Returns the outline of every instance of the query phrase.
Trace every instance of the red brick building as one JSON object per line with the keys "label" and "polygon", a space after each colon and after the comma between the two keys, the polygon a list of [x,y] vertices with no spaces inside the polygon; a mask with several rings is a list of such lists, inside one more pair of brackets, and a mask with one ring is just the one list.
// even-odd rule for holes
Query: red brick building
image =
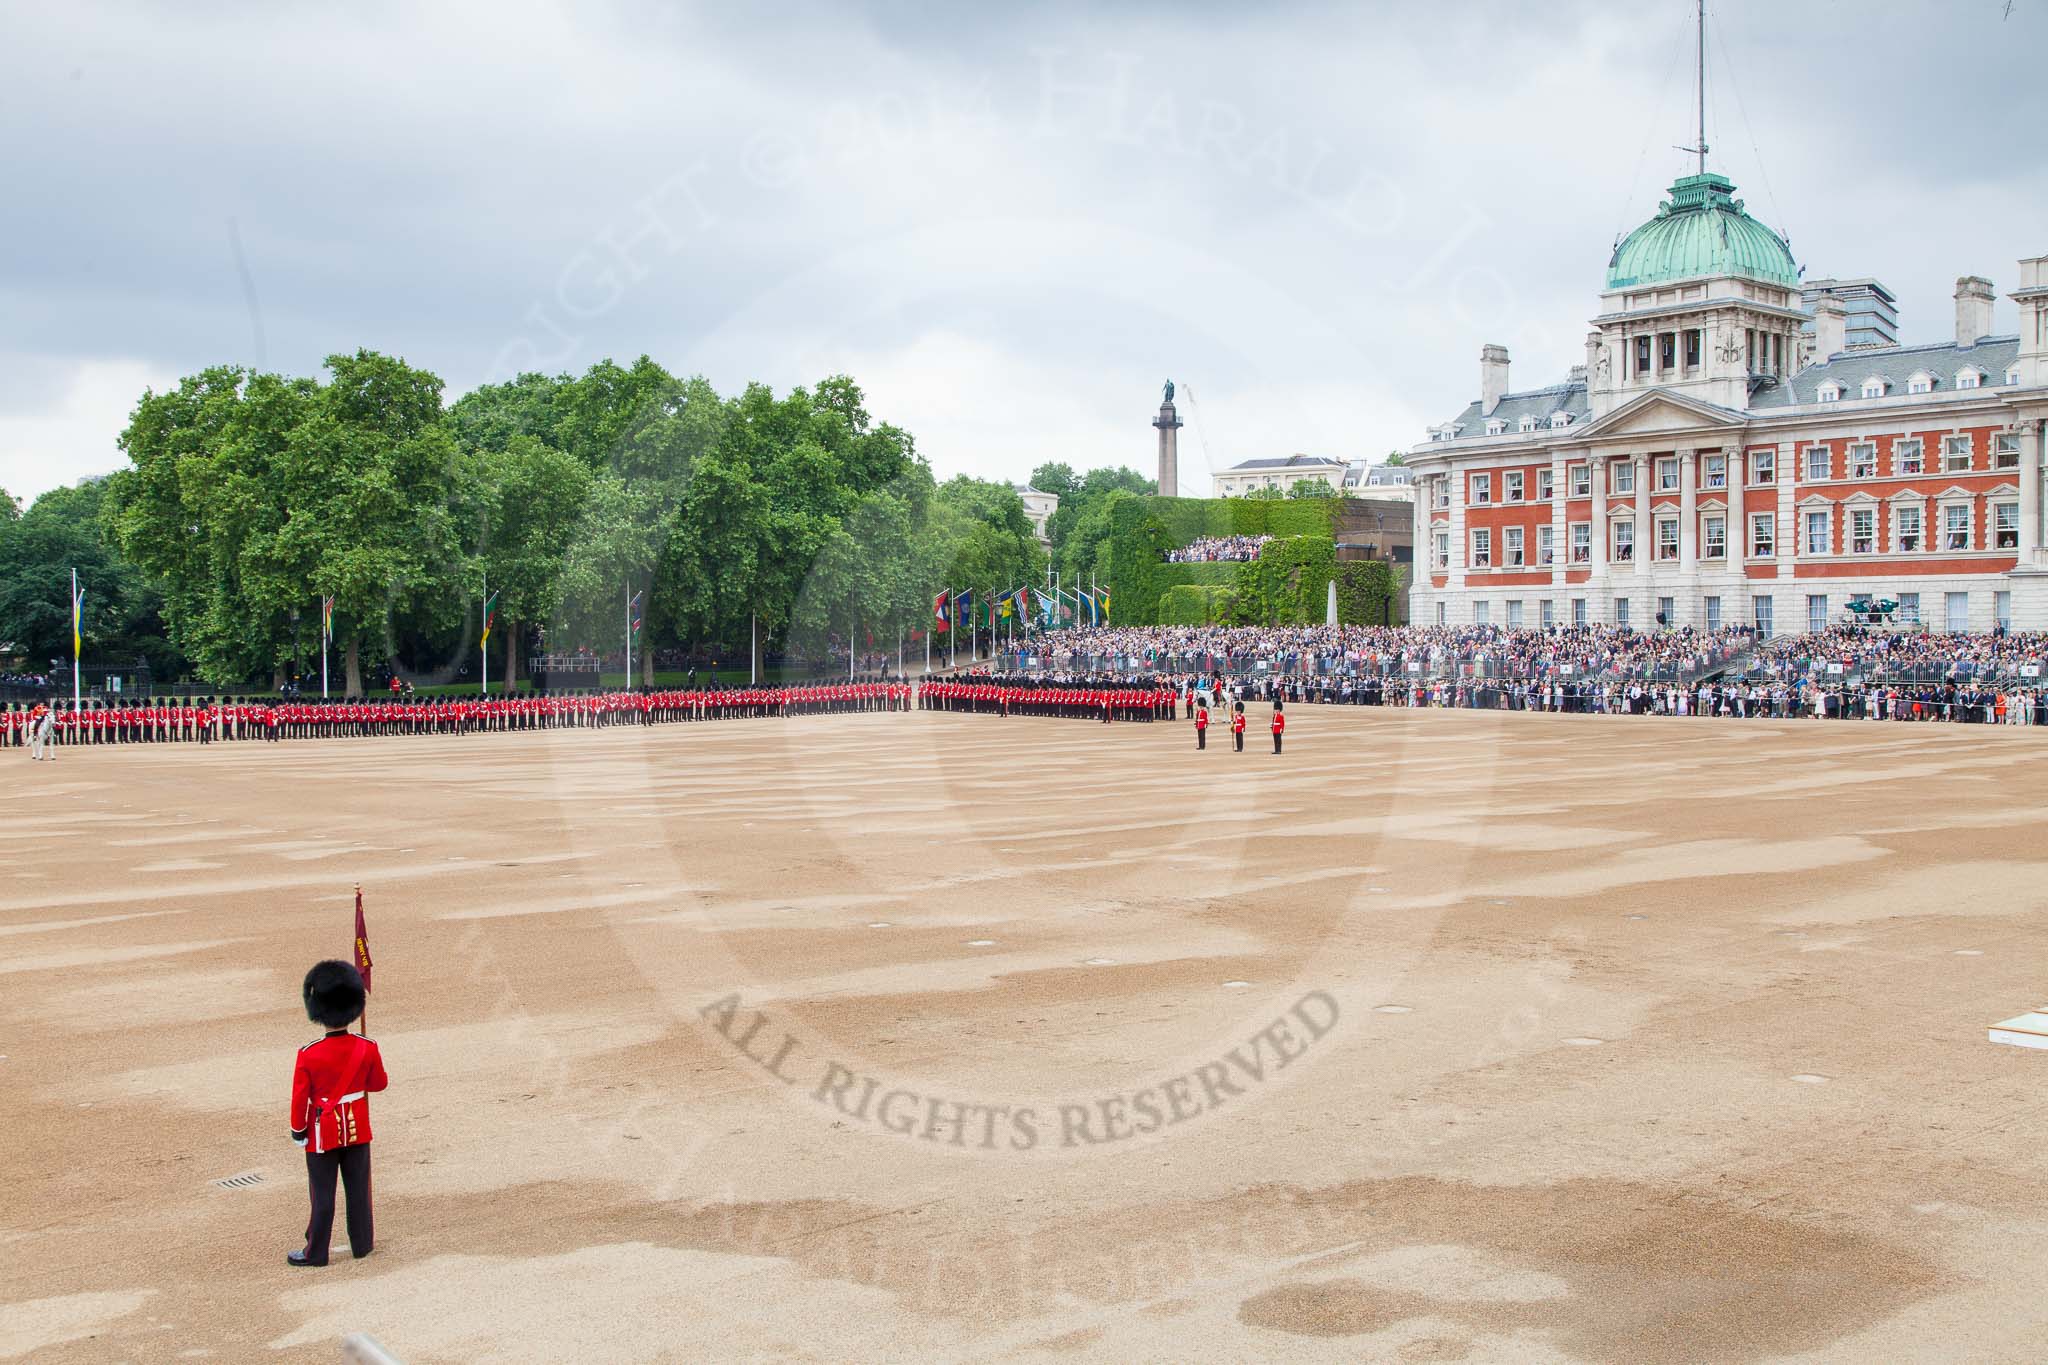
{"label": "red brick building", "polygon": [[[1851,599],[1896,598],[1902,614],[1938,629],[2048,628],[2048,553],[2044,553],[2041,463],[2048,406],[2048,256],[2019,262],[2019,332],[1993,334],[1994,292],[1984,278],[1958,280],[1954,337],[1932,345],[1845,348],[1841,303],[1828,297],[1803,310],[1798,271],[1783,238],[1748,215],[1720,175],[1681,178],[1664,206],[1616,248],[1582,365],[1559,385],[1513,392],[1505,348],[1483,348],[1479,398],[1406,456],[1415,473],[1417,573],[1409,610],[1417,623],[1529,625],[1587,622],[1715,626],[1752,623],[1778,634],[1838,621]],[[1810,323],[1815,361],[1801,369],[1802,329]]]}

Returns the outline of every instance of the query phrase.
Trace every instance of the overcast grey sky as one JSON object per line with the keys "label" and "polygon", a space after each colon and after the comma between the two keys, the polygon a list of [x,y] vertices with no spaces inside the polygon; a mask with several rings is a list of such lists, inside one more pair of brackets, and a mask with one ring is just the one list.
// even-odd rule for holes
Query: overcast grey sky
{"label": "overcast grey sky", "polygon": [[[332,351],[378,348],[440,373],[454,393],[521,369],[570,370],[643,353],[729,389],[755,378],[782,388],[844,370],[866,386],[872,411],[910,429],[938,472],[1020,479],[1044,459],[1151,467],[1150,414],[1169,375],[1182,386],[1184,480],[1256,455],[1375,455],[1413,442],[1475,395],[1481,343],[1511,346],[1516,388],[1556,381],[1577,358],[1614,237],[1652,213],[1691,136],[1691,0],[1293,4],[1097,4],[708,4],[0,5],[0,173],[0,487],[27,495],[121,463],[114,441],[141,390],[220,361],[309,373]],[[1813,275],[1877,275],[1900,295],[1905,340],[1947,336],[1956,275],[1988,274],[2001,290],[1997,327],[2013,328],[2014,261],[2048,251],[2040,52],[2048,49],[2048,0],[1718,1],[1710,12],[1710,158]]]}

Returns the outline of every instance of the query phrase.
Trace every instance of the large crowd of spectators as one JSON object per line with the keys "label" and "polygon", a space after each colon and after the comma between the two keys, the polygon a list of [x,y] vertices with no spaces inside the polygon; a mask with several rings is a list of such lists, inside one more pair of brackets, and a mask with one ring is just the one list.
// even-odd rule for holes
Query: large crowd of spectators
{"label": "large crowd of spectators", "polygon": [[2014,632],[2001,629],[1986,633],[1885,632],[1857,626],[1837,626],[1815,633],[1777,638],[1758,648],[1755,672],[1779,679],[1843,675],[1881,681],[1984,681],[2039,677],[2048,658],[2048,632]]}
{"label": "large crowd of spectators", "polygon": [[2026,667],[2048,653],[2048,634],[1894,635],[1849,628],[1760,643],[1747,628],[1642,632],[1616,626],[1522,627],[1405,627],[1125,627],[1064,632],[1002,655],[1001,667],[1024,675],[1075,683],[1171,678],[1182,688],[1262,700],[1357,705],[1732,718],[1868,719],[2048,725],[2048,682]]}
{"label": "large crowd of spectators", "polygon": [[1131,675],[1152,673],[1303,674],[1462,676],[1513,679],[1608,677],[1683,680],[1726,666],[1749,648],[1753,638],[1746,629],[1637,631],[1613,625],[1531,629],[1490,626],[1440,627],[1218,627],[1110,627],[1064,632],[1012,650],[1005,661],[1012,668]]}
{"label": "large crowd of spectators", "polygon": [[1273,537],[1261,534],[1256,536],[1240,535],[1198,538],[1187,545],[1165,551],[1165,561],[1173,563],[1228,562],[1248,562],[1259,558],[1264,547]]}

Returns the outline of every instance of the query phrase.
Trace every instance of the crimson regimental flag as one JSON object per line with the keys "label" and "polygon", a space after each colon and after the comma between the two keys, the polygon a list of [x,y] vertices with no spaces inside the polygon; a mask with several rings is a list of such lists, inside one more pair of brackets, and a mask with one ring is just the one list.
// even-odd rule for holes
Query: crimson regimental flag
{"label": "crimson regimental flag", "polygon": [[367,944],[367,935],[361,888],[357,886],[355,893],[354,961],[362,977],[366,994],[370,991],[373,964]]}

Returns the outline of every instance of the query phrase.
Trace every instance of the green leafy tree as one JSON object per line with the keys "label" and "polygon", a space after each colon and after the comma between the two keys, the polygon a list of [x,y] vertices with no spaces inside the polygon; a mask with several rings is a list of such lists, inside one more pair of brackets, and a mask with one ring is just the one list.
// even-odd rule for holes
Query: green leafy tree
{"label": "green leafy tree", "polygon": [[1156,494],[1156,483],[1125,467],[1098,467],[1076,480],[1048,522],[1047,535],[1056,557],[1063,551],[1072,529],[1098,504],[1113,493],[1122,492],[1139,495]]}
{"label": "green leafy tree", "polygon": [[122,555],[103,518],[106,481],[95,479],[44,493],[24,514],[0,518],[0,649],[22,653],[34,668],[67,670],[72,657],[70,598],[73,569],[85,591],[82,632],[86,663],[147,662],[154,676],[169,679],[182,673],[183,661],[167,640],[160,614],[161,598],[142,571]]}
{"label": "green leafy tree", "polygon": [[499,673],[508,690],[519,674],[521,625],[552,620],[562,607],[566,588],[564,569],[576,533],[585,516],[593,475],[579,459],[525,432],[510,436],[501,449],[479,448],[464,452],[460,480],[466,500],[478,593],[486,587],[497,597],[498,619],[492,633],[503,637],[503,666]]}
{"label": "green leafy tree", "polygon": [[1295,481],[1288,490],[1286,496],[1291,499],[1301,500],[1316,499],[1331,499],[1340,496],[1340,491],[1323,481],[1302,479]]}
{"label": "green leafy tree", "polygon": [[290,515],[282,487],[293,436],[319,388],[313,380],[253,375],[224,365],[187,377],[167,393],[144,392],[119,440],[132,465],[109,479],[102,513],[124,555],[144,571],[162,594],[164,618],[173,641],[203,678],[220,686],[239,685],[266,671],[275,683],[293,648],[292,608],[274,601],[250,552],[276,534]]}
{"label": "green leafy tree", "polygon": [[1030,486],[1039,491],[1065,498],[1076,492],[1082,485],[1071,465],[1064,462],[1047,462],[1035,468],[1030,477]]}
{"label": "green leafy tree", "polygon": [[346,694],[361,696],[366,644],[384,655],[393,614],[429,601],[447,614],[459,613],[461,564],[452,505],[459,460],[457,445],[442,412],[440,379],[394,358],[362,351],[327,358],[330,380],[318,389],[290,436],[280,481],[287,514],[282,523],[252,537],[244,556],[251,598],[278,613],[315,595],[335,599],[335,637],[342,653]]}

